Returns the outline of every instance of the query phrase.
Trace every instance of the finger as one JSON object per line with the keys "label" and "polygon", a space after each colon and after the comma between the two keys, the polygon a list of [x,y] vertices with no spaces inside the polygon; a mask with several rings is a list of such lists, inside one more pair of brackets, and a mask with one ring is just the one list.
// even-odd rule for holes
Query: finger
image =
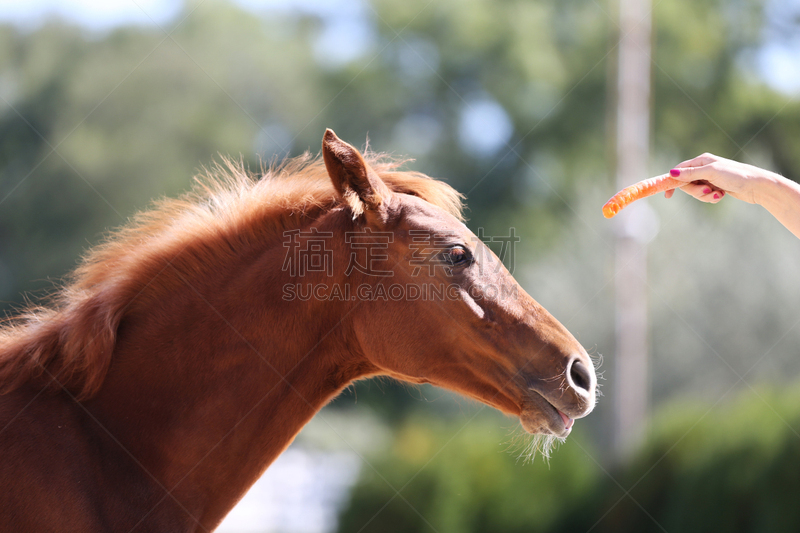
{"label": "finger", "polygon": [[675,189],[670,189],[672,190],[665,191],[664,196],[668,199],[672,197],[674,195]]}
{"label": "finger", "polygon": [[687,182],[703,181],[705,183],[709,183],[711,177],[715,175],[715,170],[710,164],[702,166],[692,167],[674,168],[670,170],[670,176],[675,179],[680,181]]}
{"label": "finger", "polygon": [[719,193],[714,192],[710,192],[712,193],[705,194],[694,198],[702,202],[709,203],[715,203],[719,201]]}
{"label": "finger", "polygon": [[699,167],[685,167],[679,168],[677,167],[670,170],[669,174],[673,178],[680,181],[689,182],[697,180],[697,178],[692,176],[694,176],[697,174],[696,169]]}
{"label": "finger", "polygon": [[679,188],[684,192],[701,201],[708,202],[715,200],[714,196],[715,194],[719,195],[723,192],[707,183],[701,182],[693,182]]}
{"label": "finger", "polygon": [[680,189],[698,200],[703,202],[716,204],[726,196],[726,192],[709,184],[706,182],[694,182],[682,187]]}
{"label": "finger", "polygon": [[716,190],[711,193],[710,192],[711,199],[708,200],[709,203],[713,203],[715,204],[722,200],[725,196],[725,191],[720,190]]}

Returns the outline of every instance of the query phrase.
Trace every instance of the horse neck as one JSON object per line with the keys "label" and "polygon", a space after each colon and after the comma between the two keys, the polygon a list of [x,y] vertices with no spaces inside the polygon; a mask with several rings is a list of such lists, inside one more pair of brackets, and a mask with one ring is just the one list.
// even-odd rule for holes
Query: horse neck
{"label": "horse neck", "polygon": [[[354,379],[373,371],[355,352],[348,319],[349,302],[323,302],[313,299],[288,301],[282,297],[284,284],[293,281],[291,273],[281,268],[287,251],[280,243],[260,253],[250,253],[237,264],[207,265],[193,277],[186,275],[154,308],[131,314],[120,326],[117,345],[107,379],[97,396],[86,404],[101,424],[176,498],[197,503],[203,521],[211,525],[220,520],[264,470],[290,443],[306,422],[327,402]],[[302,283],[331,282],[326,273],[307,273]],[[335,250],[337,264],[347,261],[346,250]]]}

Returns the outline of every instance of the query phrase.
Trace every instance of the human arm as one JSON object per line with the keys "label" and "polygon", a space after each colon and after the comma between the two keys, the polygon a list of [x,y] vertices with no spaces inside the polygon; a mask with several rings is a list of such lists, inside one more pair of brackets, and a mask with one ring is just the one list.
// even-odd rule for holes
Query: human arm
{"label": "human arm", "polygon": [[[702,202],[717,203],[728,195],[746,202],[763,206],[780,222],[796,236],[800,239],[800,187],[797,183],[765,169],[716,156],[712,154],[704,154],[679,164],[670,174],[674,178],[687,184],[679,188]],[[668,198],[672,196],[674,190],[664,194]]]}

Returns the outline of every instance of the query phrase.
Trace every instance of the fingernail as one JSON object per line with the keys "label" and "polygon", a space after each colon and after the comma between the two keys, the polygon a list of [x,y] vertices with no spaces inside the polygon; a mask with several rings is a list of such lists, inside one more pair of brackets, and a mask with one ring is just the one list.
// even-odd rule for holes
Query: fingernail
{"label": "fingernail", "polygon": [[670,170],[670,174],[672,177],[676,177],[680,176],[681,172],[680,169],[677,169],[675,168]]}
{"label": "fingernail", "polygon": [[707,187],[703,189],[703,194],[707,194],[711,193],[711,189]]}
{"label": "fingernail", "polygon": [[720,198],[720,194],[716,193],[714,195],[714,199],[718,199]]}

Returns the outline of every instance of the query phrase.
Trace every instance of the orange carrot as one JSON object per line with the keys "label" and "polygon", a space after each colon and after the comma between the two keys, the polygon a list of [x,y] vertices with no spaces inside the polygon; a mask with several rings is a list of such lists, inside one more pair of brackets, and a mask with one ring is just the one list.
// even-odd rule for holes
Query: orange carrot
{"label": "orange carrot", "polygon": [[603,215],[607,218],[611,218],[627,205],[637,200],[651,196],[655,194],[680,187],[687,183],[672,178],[669,174],[666,174],[641,181],[624,189],[613,196],[603,207]]}

